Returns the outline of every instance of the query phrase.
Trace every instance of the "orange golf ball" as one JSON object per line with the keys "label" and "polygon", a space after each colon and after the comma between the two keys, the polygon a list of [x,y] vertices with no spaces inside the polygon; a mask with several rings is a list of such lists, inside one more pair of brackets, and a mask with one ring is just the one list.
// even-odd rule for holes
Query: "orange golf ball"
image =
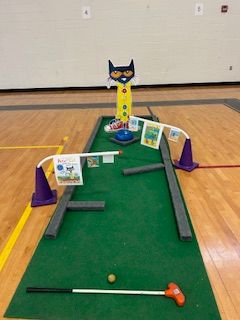
{"label": "orange golf ball", "polygon": [[109,274],[107,278],[108,282],[111,283],[111,284],[115,282],[117,278],[115,274]]}

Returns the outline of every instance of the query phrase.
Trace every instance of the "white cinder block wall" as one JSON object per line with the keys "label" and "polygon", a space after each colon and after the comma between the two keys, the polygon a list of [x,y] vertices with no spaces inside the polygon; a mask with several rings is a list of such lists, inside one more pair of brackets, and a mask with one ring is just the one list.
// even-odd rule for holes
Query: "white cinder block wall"
{"label": "white cinder block wall", "polygon": [[[108,70],[108,58],[116,65],[126,65],[134,58],[136,70],[140,77],[142,85],[153,84],[166,84],[240,81],[240,0],[221,1],[217,0],[196,1],[188,0],[183,1],[169,0],[59,0],[0,0],[0,89],[31,88],[105,86]],[[91,13],[91,19],[83,19],[82,10],[84,6],[90,7]],[[195,3],[203,3],[203,15],[195,15]],[[222,4],[230,6],[227,13],[221,13]]]}

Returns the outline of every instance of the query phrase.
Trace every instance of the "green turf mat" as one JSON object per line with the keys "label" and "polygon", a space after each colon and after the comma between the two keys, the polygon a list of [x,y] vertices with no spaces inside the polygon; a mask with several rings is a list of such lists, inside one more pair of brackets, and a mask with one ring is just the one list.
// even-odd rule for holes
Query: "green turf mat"
{"label": "green turf mat", "polygon": [[[100,164],[100,168],[83,168],[84,186],[76,187],[71,200],[87,200],[106,201],[104,212],[67,212],[57,239],[53,240],[42,238],[5,315],[7,317],[43,319],[125,320],[154,320],[158,319],[195,320],[220,320],[219,314],[194,233],[192,242],[183,242],[179,240],[174,214],[165,172],[162,170],[129,176],[123,176],[121,169],[162,162],[159,151],[143,146],[138,142],[123,148],[123,155],[115,157],[115,164]],[[186,296],[186,305],[180,309],[173,300],[165,297],[141,296],[58,294],[33,294],[25,292],[27,286],[38,287],[118,289],[135,290],[166,290],[168,282],[175,282],[181,287]],[[103,127],[107,120],[104,120],[92,147],[91,151],[105,151],[118,150],[119,146],[109,141],[109,135],[104,132]],[[107,275],[111,273],[117,274],[117,281],[113,284],[107,283]]]}

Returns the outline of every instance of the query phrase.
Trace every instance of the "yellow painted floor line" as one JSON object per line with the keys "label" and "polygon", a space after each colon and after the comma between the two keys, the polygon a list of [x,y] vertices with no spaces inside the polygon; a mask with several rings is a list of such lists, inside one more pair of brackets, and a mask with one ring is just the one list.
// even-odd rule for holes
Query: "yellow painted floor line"
{"label": "yellow painted floor line", "polygon": [[37,149],[52,148],[58,148],[62,146],[59,145],[49,145],[44,146],[11,146],[1,147],[0,145],[0,150],[4,150],[19,149]]}
{"label": "yellow painted floor line", "polygon": [[2,270],[18,238],[23,228],[29,217],[32,210],[32,208],[30,202],[29,202],[22,215],[17,225],[13,231],[5,246],[0,255],[0,271]]}
{"label": "yellow painted floor line", "polygon": [[[51,162],[46,172],[45,171],[45,176],[48,178],[53,171],[54,167],[53,161],[51,161]],[[56,154],[61,154],[64,147],[65,146],[60,146],[57,151]]]}
{"label": "yellow painted floor line", "polygon": [[[54,165],[53,162],[51,162],[45,174],[48,179],[49,175],[53,172]],[[61,154],[63,150],[64,146],[63,144],[61,147],[60,145],[56,153],[57,154]],[[68,138],[66,135],[63,139],[64,143],[65,142],[69,139]]]}
{"label": "yellow painted floor line", "polygon": [[[3,268],[15,244],[23,229],[23,228],[27,221],[32,211],[31,203],[29,201],[21,217],[12,233],[9,238],[1,253],[0,254],[0,273]],[[53,164],[52,161],[48,168],[46,174],[47,179],[51,173],[53,169]],[[60,145],[62,146],[59,146],[57,151],[56,154],[61,154],[63,150],[64,146],[65,145]],[[68,139],[68,137],[64,137],[63,140],[65,143]]]}

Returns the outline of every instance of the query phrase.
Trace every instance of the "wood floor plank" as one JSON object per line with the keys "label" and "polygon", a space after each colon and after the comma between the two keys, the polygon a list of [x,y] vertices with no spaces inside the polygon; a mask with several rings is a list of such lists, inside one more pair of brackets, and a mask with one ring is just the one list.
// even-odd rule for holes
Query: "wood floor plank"
{"label": "wood floor plank", "polygon": [[[0,92],[0,105],[5,106],[48,104],[57,104],[100,103],[104,102],[109,103],[115,102],[116,98],[116,88],[112,87],[110,90],[102,88],[101,90],[91,90],[83,89],[51,91],[19,92]],[[198,86],[190,87],[186,86],[174,87],[143,87],[145,88],[137,87],[133,87],[132,91],[133,93],[133,102],[138,101],[158,101],[204,99],[218,99],[235,98],[240,99],[240,85],[227,85],[225,86]]]}

